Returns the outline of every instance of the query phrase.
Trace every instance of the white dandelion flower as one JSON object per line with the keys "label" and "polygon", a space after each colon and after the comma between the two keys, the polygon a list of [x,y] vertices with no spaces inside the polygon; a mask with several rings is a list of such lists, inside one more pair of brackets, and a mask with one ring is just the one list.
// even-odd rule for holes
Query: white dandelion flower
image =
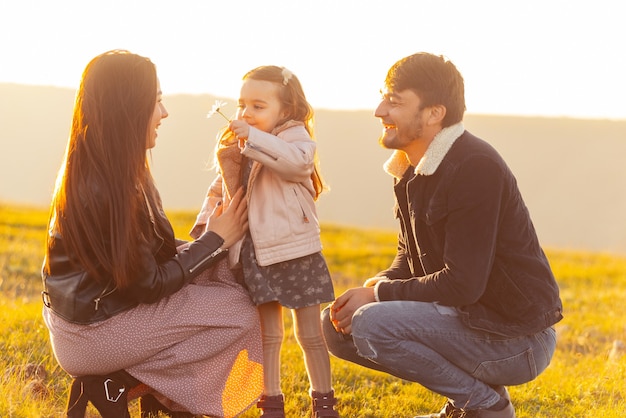
{"label": "white dandelion flower", "polygon": [[211,110],[207,115],[207,118],[211,118],[216,113],[220,115],[228,122],[230,122],[229,118],[224,115],[221,111],[221,108],[227,105],[227,103],[219,100],[216,100]]}

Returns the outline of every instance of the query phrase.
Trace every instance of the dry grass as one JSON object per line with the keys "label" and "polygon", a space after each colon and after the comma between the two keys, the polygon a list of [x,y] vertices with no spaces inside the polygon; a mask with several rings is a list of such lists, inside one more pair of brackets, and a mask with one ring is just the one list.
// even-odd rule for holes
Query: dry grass
{"label": "dry grass", "polygon": [[[609,356],[616,341],[626,341],[626,319],[623,306],[626,296],[626,258],[605,254],[583,253],[549,250],[548,255],[560,285],[566,318],[558,325],[558,347],[552,364],[538,379],[527,384],[509,388],[519,418],[558,417],[592,417],[616,418],[626,416],[626,384],[624,378],[626,360],[621,351]],[[63,413],[69,378],[58,366],[52,355],[46,329],[41,319],[40,276],[47,213],[39,209],[0,204],[0,370],[0,417],[60,417]],[[334,386],[340,401],[339,411],[343,417],[400,418],[437,410],[444,400],[418,385],[372,371],[332,358]],[[350,286],[357,285],[389,264],[394,254],[395,232],[361,230],[331,225],[323,225],[324,250],[339,293]],[[307,379],[300,351],[292,334],[290,317],[286,315],[286,337],[283,349],[283,386],[287,399],[288,417],[305,416],[309,405]],[[185,236],[194,216],[188,213],[170,213],[178,236]],[[252,408],[243,417],[258,417],[258,412]],[[138,417],[137,406],[132,404],[132,417]]]}

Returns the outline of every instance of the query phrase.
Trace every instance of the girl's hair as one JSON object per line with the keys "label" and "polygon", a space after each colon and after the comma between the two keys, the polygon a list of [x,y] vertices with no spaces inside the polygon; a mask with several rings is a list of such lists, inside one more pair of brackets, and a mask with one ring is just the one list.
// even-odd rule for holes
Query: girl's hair
{"label": "girl's hair", "polygon": [[[53,247],[55,236],[60,236],[68,254],[95,278],[112,277],[117,288],[125,288],[141,267],[141,242],[146,240],[146,205],[149,200],[152,207],[159,207],[160,203],[147,160],[147,148],[148,128],[156,102],[157,79],[155,66],[149,59],[123,50],[113,50],[94,57],[85,68],[75,100],[71,129],[64,159],[59,172],[51,206],[47,250]],[[164,217],[157,217],[155,228],[157,234],[170,226]],[[49,256],[44,267],[49,271]]]}
{"label": "girl's hair", "polygon": [[[314,139],[314,112],[312,106],[308,103],[301,84],[298,78],[286,68],[271,65],[257,67],[248,72],[243,76],[242,80],[252,79],[256,80],[273,82],[279,85],[278,93],[281,104],[281,108],[286,114],[285,118],[281,123],[291,120],[303,122],[308,133]],[[319,169],[319,162],[316,152],[315,161],[315,166],[311,178],[316,195],[314,195],[316,200],[325,188]]]}
{"label": "girl's hair", "polygon": [[396,62],[389,70],[384,84],[393,91],[402,91],[410,88],[418,95],[422,102],[422,108],[436,105],[445,105],[446,113],[442,124],[444,128],[462,121],[465,109],[464,86],[464,81],[461,75],[453,63],[442,56],[421,52],[404,58]]}

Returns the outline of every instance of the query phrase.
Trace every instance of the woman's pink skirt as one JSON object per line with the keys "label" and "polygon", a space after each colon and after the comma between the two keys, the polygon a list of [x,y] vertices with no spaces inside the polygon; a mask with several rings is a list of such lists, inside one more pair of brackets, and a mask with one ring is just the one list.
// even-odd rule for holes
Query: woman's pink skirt
{"label": "woman's pink skirt", "polygon": [[262,348],[258,313],[246,290],[236,282],[224,259],[174,294],[154,304],[142,305],[95,324],[81,325],[66,322],[45,307],[43,314],[49,330],[54,353],[61,367],[71,375],[100,375],[123,369],[153,390],[156,396],[172,408],[213,417],[233,417],[245,411],[257,401],[263,390]]}

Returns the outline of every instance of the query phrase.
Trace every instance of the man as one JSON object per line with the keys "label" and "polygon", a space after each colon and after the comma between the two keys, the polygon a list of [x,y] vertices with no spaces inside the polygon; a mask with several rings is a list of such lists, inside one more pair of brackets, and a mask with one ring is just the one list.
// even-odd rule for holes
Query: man
{"label": "man", "polygon": [[505,386],[530,382],[547,367],[555,350],[556,338],[553,325],[563,318],[558,287],[512,173],[497,152],[487,143],[464,130],[462,122],[465,106],[463,78],[454,65],[443,57],[419,52],[393,64],[387,75],[381,101],[374,114],[383,124],[381,146],[395,150],[384,169],[394,177],[395,209],[400,226],[397,254],[391,266],[365,282],[363,287],[348,289],[323,314],[324,330],[330,352],[338,357],[418,383],[449,399],[441,412],[415,418],[457,417],[512,418],[515,413]]}

